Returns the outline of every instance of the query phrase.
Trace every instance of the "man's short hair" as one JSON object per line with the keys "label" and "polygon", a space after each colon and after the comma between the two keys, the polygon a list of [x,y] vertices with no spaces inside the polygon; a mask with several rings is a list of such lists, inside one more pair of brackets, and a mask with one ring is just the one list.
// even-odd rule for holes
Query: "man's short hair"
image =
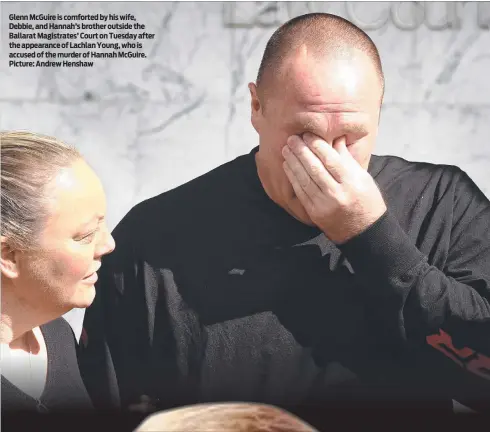
{"label": "man's short hair", "polygon": [[280,68],[284,59],[302,45],[306,45],[309,50],[319,55],[332,54],[342,55],[360,51],[366,54],[373,64],[380,79],[381,91],[384,92],[384,76],[378,51],[374,43],[366,33],[355,25],[342,17],[326,13],[312,13],[295,17],[284,24],[275,31],[267,43],[259,69],[256,83],[258,88],[265,81],[265,77],[271,74],[274,76]]}

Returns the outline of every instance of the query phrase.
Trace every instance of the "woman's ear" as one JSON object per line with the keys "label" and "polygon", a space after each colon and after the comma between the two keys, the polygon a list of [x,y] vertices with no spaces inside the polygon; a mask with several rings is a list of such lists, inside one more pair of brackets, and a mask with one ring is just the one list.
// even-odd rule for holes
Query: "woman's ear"
{"label": "woman's ear", "polygon": [[1,236],[1,254],[0,267],[2,276],[6,277],[10,279],[14,279],[18,277],[18,253],[15,249],[11,247],[7,240],[4,236]]}

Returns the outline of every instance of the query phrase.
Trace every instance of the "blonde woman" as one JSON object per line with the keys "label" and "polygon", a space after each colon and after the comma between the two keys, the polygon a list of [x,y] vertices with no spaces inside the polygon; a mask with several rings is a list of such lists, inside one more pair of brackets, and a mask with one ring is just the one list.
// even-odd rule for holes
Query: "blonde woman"
{"label": "blonde woman", "polygon": [[102,256],[112,251],[116,245],[105,224],[106,201],[102,186],[97,176],[83,159],[77,150],[53,138],[25,132],[5,132],[0,134],[1,156],[1,269],[2,285],[0,330],[2,413],[14,411],[54,411],[91,408],[91,402],[81,379],[76,357],[75,339],[71,329],[62,316],[73,308],[85,308],[91,304],[95,296],[95,283]]}
{"label": "blonde woman", "polygon": [[172,432],[293,432],[317,432],[314,428],[288,412],[273,406],[261,404],[247,403],[219,403],[215,404],[200,404],[171,410],[151,415],[137,428],[135,432],[155,432],[159,431]]}

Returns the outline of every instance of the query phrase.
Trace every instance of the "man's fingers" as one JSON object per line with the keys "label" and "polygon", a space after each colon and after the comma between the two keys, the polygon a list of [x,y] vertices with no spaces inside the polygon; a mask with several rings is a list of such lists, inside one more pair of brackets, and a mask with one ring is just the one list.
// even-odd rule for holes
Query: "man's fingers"
{"label": "man's fingers", "polygon": [[345,137],[342,137],[334,141],[333,147],[338,153],[343,161],[344,166],[349,167],[348,169],[354,168],[358,168],[359,164],[349,151],[347,146]]}
{"label": "man's fingers", "polygon": [[[341,155],[331,146],[324,140],[310,133],[305,133],[303,136],[304,141],[312,152],[322,163],[330,175],[332,180],[334,180],[338,183],[341,183],[346,174],[346,168],[343,164]],[[335,186],[329,181],[329,187],[331,188]]]}
{"label": "man's fingers", "polygon": [[283,155],[288,165],[288,167],[294,176],[297,182],[304,192],[312,199],[318,195],[322,193],[318,185],[315,181],[310,175],[307,169],[298,157],[296,153],[291,150],[287,144],[283,149]]}
{"label": "man's fingers", "polygon": [[283,168],[291,184],[296,195],[300,201],[307,211],[312,207],[312,202],[306,193],[300,185],[294,174],[289,166],[287,161],[283,161]]}
{"label": "man's fingers", "polygon": [[[336,181],[328,171],[322,161],[317,156],[299,136],[293,136],[289,138],[287,143],[293,154],[298,160],[304,168],[308,175],[314,182],[320,190],[326,193],[331,192],[338,185]],[[314,197],[311,194],[310,197]]]}
{"label": "man's fingers", "polygon": [[338,153],[341,157],[351,156],[350,153],[347,148],[345,136],[344,136],[335,140],[333,144],[333,147]]}

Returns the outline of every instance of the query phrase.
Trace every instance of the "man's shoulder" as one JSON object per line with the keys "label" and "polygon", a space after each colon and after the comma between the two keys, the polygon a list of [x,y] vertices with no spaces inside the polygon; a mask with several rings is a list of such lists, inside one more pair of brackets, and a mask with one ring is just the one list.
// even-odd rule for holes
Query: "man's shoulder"
{"label": "man's shoulder", "polygon": [[401,181],[411,184],[417,183],[422,184],[431,182],[442,183],[448,185],[458,179],[465,174],[458,166],[454,165],[421,161],[409,160],[398,156],[388,155],[379,156],[373,154],[369,168],[371,175],[381,184],[386,184]]}
{"label": "man's shoulder", "polygon": [[461,212],[472,203],[479,208],[488,208],[489,200],[468,174],[458,166],[448,164],[412,161],[396,156],[373,156],[370,164],[369,171],[382,191],[392,200],[402,206],[412,203],[423,197],[428,198],[432,195],[434,203],[444,203],[455,212]]}
{"label": "man's shoulder", "polygon": [[181,232],[186,227],[211,223],[217,209],[224,209],[224,203],[231,205],[230,201],[234,198],[239,199],[240,191],[243,186],[243,173],[247,170],[250,154],[245,154],[221,165],[204,174],[177,187],[144,200],[132,207],[115,228],[113,235],[126,237],[128,233],[140,233],[153,231],[161,235],[168,235],[176,231]]}
{"label": "man's shoulder", "polygon": [[188,194],[192,194],[200,190],[206,190],[211,193],[217,188],[218,190],[226,187],[237,179],[238,175],[243,168],[249,155],[242,155],[228,162],[226,162],[207,172],[186,182],[181,185],[155,196],[154,197],[142,202],[142,204],[149,201],[162,201],[176,197],[179,199],[184,195]]}
{"label": "man's shoulder", "polygon": [[[177,202],[181,203],[187,199],[198,200],[202,198],[208,199],[214,196],[222,196],[221,194],[223,189],[229,189],[240,177],[240,173],[243,169],[249,155],[242,155],[217,167],[181,185],[169,190],[163,192],[138,204],[136,207],[143,208],[169,203],[175,204]],[[203,192],[206,196],[202,196]]]}

